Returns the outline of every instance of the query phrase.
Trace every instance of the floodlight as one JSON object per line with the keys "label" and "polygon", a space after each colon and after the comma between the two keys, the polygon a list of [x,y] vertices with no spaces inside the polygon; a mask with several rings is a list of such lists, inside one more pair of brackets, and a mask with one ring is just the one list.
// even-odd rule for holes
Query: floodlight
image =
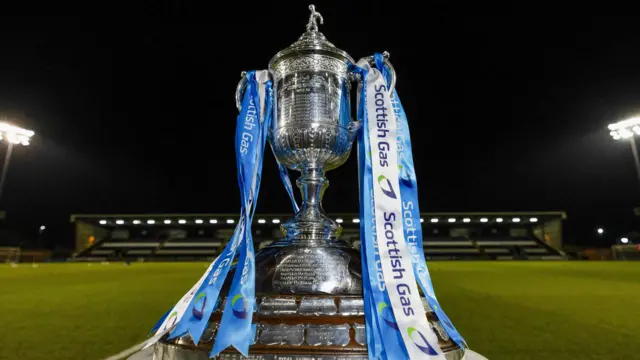
{"label": "floodlight", "polygon": [[0,139],[6,139],[11,144],[21,144],[25,146],[28,146],[30,142],[30,138],[34,136],[35,133],[33,131],[21,128],[10,124],[6,122],[0,122]]}

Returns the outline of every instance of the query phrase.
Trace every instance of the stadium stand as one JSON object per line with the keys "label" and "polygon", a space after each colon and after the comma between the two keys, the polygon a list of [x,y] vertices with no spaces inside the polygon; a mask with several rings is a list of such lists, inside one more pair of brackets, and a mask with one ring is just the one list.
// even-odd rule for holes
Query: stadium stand
{"label": "stadium stand", "polygon": [[473,241],[466,237],[456,236],[452,237],[437,237],[433,238],[429,237],[425,238],[423,243],[425,255],[428,260],[439,260],[474,259],[480,258],[481,252],[479,248],[475,245]]}
{"label": "stadium stand", "polygon": [[[76,259],[96,260],[139,259],[160,261],[212,259],[217,256],[232,236],[237,220],[237,215],[225,214],[132,214],[126,215],[72,215],[71,221],[76,224]],[[428,260],[540,260],[565,259],[564,253],[560,250],[562,245],[562,221],[567,216],[561,212],[519,212],[515,213],[423,213],[422,224],[424,253]],[[279,224],[291,214],[256,215],[252,226],[256,248],[261,249],[282,236]],[[360,247],[360,225],[356,214],[331,214],[343,227],[342,239],[356,248]]]}

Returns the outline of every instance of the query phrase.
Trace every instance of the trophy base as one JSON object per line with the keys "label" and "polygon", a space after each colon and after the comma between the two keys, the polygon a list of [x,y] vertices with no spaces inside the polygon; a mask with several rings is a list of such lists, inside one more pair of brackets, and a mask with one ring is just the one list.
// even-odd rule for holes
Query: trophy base
{"label": "trophy base", "polygon": [[[284,295],[260,296],[253,319],[256,329],[253,345],[250,347],[248,359],[263,360],[296,359],[303,360],[368,360],[366,341],[364,309],[364,299],[357,295],[335,296],[317,295],[288,296]],[[203,360],[208,359],[217,333],[224,306],[224,301],[212,314],[208,326],[197,346],[189,335],[169,340],[165,337],[156,344],[153,353],[153,360]],[[427,317],[432,328],[438,336],[439,345],[447,360],[464,360],[465,350],[457,346],[449,337],[434,313],[428,312]],[[215,358],[229,360],[239,360],[245,358],[233,348],[229,348]]]}
{"label": "trophy base", "polygon": [[[351,354],[347,353],[331,354],[305,354],[293,353],[271,354],[250,354],[247,358],[238,353],[222,353],[216,357],[216,359],[225,360],[239,360],[243,359],[254,360],[369,360],[367,354]],[[154,346],[152,357],[144,360],[208,360],[209,356],[207,352],[187,349],[169,344],[158,343]],[[446,360],[471,360],[466,358],[463,350],[459,349],[453,352],[445,353]]]}
{"label": "trophy base", "polygon": [[[256,305],[253,320],[256,330],[254,341],[249,350],[249,359],[264,360],[294,359],[315,360],[368,360],[365,327],[365,309],[362,291],[361,252],[338,240],[314,242],[283,239],[256,253],[256,268],[261,270],[256,273]],[[221,293],[221,298],[209,320],[208,326],[197,346],[188,335],[168,340],[166,336],[155,345],[153,360],[208,360],[218,329],[234,270],[232,270]],[[466,352],[451,340],[434,313],[429,311],[427,317],[432,328],[438,337],[440,349],[444,352],[447,360],[462,360]],[[234,349],[230,348],[218,355],[218,359],[239,360],[244,357]],[[429,309],[425,299],[423,298],[424,309]]]}

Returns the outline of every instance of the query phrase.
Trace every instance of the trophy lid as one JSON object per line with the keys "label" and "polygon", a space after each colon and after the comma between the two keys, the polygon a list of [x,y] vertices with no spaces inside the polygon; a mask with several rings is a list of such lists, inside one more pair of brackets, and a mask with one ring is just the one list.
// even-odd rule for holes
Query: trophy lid
{"label": "trophy lid", "polygon": [[336,47],[330,42],[326,38],[322,33],[318,31],[318,27],[317,20],[320,20],[320,24],[323,24],[323,16],[318,12],[316,12],[314,5],[309,5],[311,12],[308,24],[306,25],[307,30],[297,41],[287,48],[277,53],[271,60],[269,64],[269,68],[273,68],[280,62],[285,59],[297,56],[303,54],[318,54],[331,56],[346,62],[356,63],[352,57],[344,51]]}

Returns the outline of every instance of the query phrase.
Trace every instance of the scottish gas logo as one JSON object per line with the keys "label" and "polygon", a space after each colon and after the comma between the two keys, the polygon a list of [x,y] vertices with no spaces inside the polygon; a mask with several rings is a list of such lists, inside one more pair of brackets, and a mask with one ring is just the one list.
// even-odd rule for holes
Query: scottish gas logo
{"label": "scottish gas logo", "polygon": [[382,318],[387,325],[396,330],[399,330],[398,324],[395,321],[395,319],[392,310],[386,302],[379,302],[377,307],[379,316]]}
{"label": "scottish gas logo", "polygon": [[378,178],[378,183],[380,187],[380,188],[384,194],[393,199],[397,199],[397,197],[390,180],[385,177],[387,176],[381,175]]}
{"label": "scottish gas logo", "polygon": [[[434,356],[438,355],[438,353],[429,343],[425,336],[418,330],[412,327],[408,327],[407,331],[409,338],[413,341],[417,348],[427,355]],[[414,337],[414,334],[418,334],[416,342],[416,337]]]}
{"label": "scottish gas logo", "polygon": [[407,168],[402,165],[398,165],[399,176],[399,180],[401,184],[409,188],[413,188],[413,183],[411,175]]}
{"label": "scottish gas logo", "polygon": [[231,304],[232,309],[233,313],[234,316],[240,319],[246,319],[248,316],[247,308],[246,303],[244,297],[240,294],[238,294],[233,297]]}
{"label": "scottish gas logo", "polygon": [[195,298],[193,302],[192,311],[193,316],[199,320],[203,318],[206,305],[207,298],[205,292],[200,292]]}
{"label": "scottish gas logo", "polygon": [[175,325],[175,324],[177,321],[178,312],[177,311],[173,311],[168,317],[166,321],[165,325],[162,330],[170,328]]}

